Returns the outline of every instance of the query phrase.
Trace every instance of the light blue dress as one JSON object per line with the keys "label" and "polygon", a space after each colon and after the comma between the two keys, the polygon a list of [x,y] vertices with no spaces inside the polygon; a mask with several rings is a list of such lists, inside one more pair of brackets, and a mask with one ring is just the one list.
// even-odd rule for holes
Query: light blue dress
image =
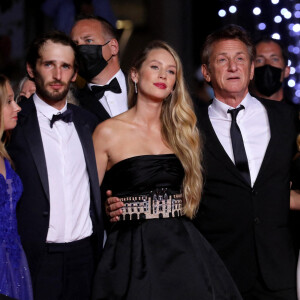
{"label": "light blue dress", "polygon": [[14,171],[7,160],[5,158],[6,178],[0,173],[0,294],[2,294],[16,299],[25,300],[33,300],[30,273],[24,251],[21,244],[17,229],[16,208],[17,203],[22,193],[23,189],[22,183],[18,175]]}

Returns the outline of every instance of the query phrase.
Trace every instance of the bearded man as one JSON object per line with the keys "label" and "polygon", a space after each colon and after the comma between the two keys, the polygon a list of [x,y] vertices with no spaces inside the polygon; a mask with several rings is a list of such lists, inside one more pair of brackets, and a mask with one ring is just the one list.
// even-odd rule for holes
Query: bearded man
{"label": "bearded man", "polygon": [[103,237],[103,222],[102,222],[99,184],[91,135],[96,125],[97,121],[93,115],[79,107],[67,103],[66,97],[71,83],[75,81],[77,74],[76,46],[70,38],[62,32],[53,31],[44,34],[33,41],[30,46],[26,59],[26,66],[29,77],[35,82],[36,91],[29,100],[22,103],[22,112],[19,116],[18,126],[13,132],[8,149],[24,187],[24,191],[17,209],[18,227],[22,242],[28,261],[31,274],[35,299],[49,300],[62,299],[89,299],[92,279],[94,271],[96,255],[100,254]]}

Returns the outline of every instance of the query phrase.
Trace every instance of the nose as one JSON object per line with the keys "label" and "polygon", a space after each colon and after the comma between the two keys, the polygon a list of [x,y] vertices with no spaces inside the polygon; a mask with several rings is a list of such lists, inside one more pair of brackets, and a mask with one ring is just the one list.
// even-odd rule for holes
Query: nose
{"label": "nose", "polygon": [[21,107],[14,101],[14,111],[18,112],[17,113],[21,111]]}
{"label": "nose", "polygon": [[31,94],[32,94],[31,91],[26,91],[25,93],[25,97],[28,98],[30,98]]}
{"label": "nose", "polygon": [[58,80],[62,79],[61,78],[61,69],[59,67],[55,67],[53,71],[53,77]]}
{"label": "nose", "polygon": [[165,79],[166,77],[166,71],[163,69],[161,69],[159,75],[160,78]]}
{"label": "nose", "polygon": [[228,69],[231,71],[236,71],[237,69],[237,65],[236,61],[232,59],[233,60],[229,60],[229,64]]}

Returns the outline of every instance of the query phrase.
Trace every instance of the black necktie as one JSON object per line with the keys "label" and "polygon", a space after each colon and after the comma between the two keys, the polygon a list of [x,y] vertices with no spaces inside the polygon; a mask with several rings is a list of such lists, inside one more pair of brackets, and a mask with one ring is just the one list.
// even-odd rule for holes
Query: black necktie
{"label": "black necktie", "polygon": [[122,91],[118,82],[116,78],[114,78],[109,84],[102,86],[93,85],[91,88],[95,96],[99,99],[101,99],[106,91],[111,91],[115,93],[121,93]]}
{"label": "black necktie", "polygon": [[52,129],[54,122],[55,122],[59,120],[61,120],[68,123],[71,122],[72,122],[73,117],[73,113],[71,109],[67,109],[66,111],[62,113],[58,113],[57,115],[53,115],[51,120],[50,121],[50,126]]}
{"label": "black necktie", "polygon": [[241,106],[235,109],[229,109],[226,113],[230,113],[232,117],[232,121],[230,131],[234,157],[235,161],[235,164],[237,168],[248,183],[251,184],[250,174],[249,169],[248,162],[242,137],[240,129],[236,121],[236,118],[240,110],[245,109],[245,108],[242,104]]}

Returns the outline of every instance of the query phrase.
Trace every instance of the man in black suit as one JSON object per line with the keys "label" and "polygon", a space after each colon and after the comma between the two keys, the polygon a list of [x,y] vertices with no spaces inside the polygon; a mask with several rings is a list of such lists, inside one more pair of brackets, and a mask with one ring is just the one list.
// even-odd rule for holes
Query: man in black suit
{"label": "man in black suit", "polygon": [[[210,106],[195,107],[203,139],[204,189],[199,210],[194,222],[197,227],[217,251],[227,267],[245,300],[272,300],[277,299],[296,300],[296,260],[289,225],[289,190],[290,182],[289,171],[296,144],[296,126],[297,120],[294,110],[284,103],[275,101],[253,98],[248,91],[248,85],[254,74],[255,49],[247,33],[240,26],[230,25],[208,36],[205,42],[202,54],[202,70],[205,80],[213,86],[215,98]],[[108,199],[107,211],[112,221],[116,221],[122,205],[114,196]]]}
{"label": "man in black suit", "polygon": [[71,299],[89,299],[96,258],[100,254],[103,238],[103,227],[101,213],[100,193],[92,137],[92,133],[98,122],[93,115],[83,109],[66,102],[66,97],[71,82],[75,81],[77,73],[76,46],[68,36],[61,32],[54,31],[37,38],[32,42],[27,55],[27,73],[36,83],[36,92],[30,100],[22,102],[22,112],[19,116],[18,126],[13,132],[8,149],[23,183],[24,191],[17,208],[18,227],[22,242],[28,261],[31,273],[34,293],[34,298],[38,300]]}
{"label": "man in black suit", "polygon": [[[202,55],[202,70],[205,80],[212,85],[215,95],[212,104],[206,109],[198,111],[199,124],[204,136],[204,165],[205,183],[203,197],[195,223],[202,233],[214,247],[225,263],[238,286],[244,299],[296,299],[295,280],[296,261],[289,226],[289,190],[290,182],[289,171],[296,144],[296,114],[292,108],[280,102],[253,98],[248,91],[248,85],[254,74],[255,49],[246,32],[238,26],[230,25],[209,35],[204,44]],[[235,130],[236,126],[241,133],[245,156],[245,162],[241,158],[241,149],[236,147],[237,142]],[[234,118],[232,111],[236,108],[239,110]]]}
{"label": "man in black suit", "polygon": [[80,87],[73,92],[81,106],[96,115],[99,123],[109,118],[124,112],[128,109],[127,100],[127,90],[126,79],[120,67],[119,59],[118,55],[119,51],[119,46],[116,35],[115,28],[106,20],[100,17],[90,16],[81,16],[75,23],[72,28],[70,36],[77,46],[79,53],[79,74],[86,82],[82,88]]}

